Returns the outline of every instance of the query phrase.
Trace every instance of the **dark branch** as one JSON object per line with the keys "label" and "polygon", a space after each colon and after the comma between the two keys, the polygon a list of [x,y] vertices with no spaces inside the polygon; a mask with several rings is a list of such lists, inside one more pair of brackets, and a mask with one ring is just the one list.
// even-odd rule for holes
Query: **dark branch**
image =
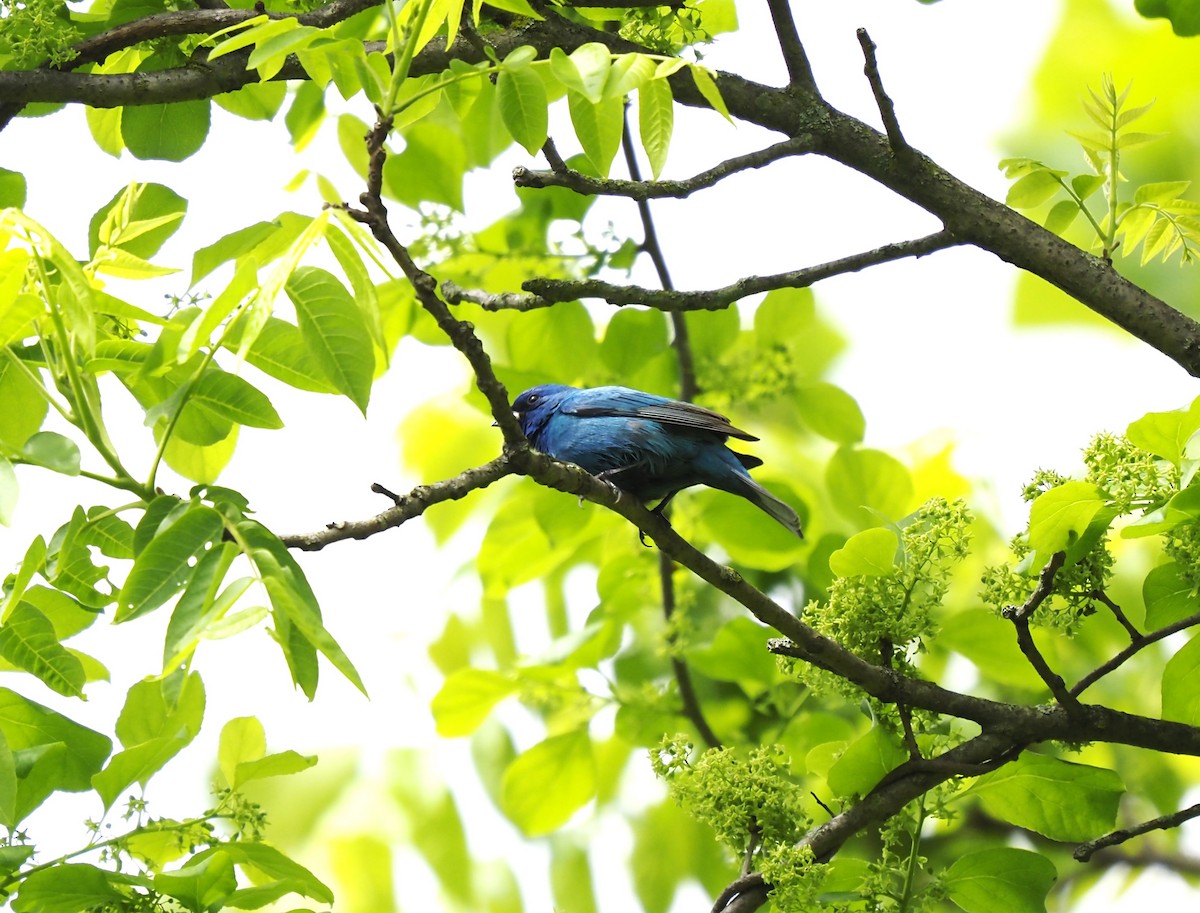
{"label": "dark branch", "polygon": [[903,137],[895,111],[894,104],[884,89],[876,58],[877,47],[864,28],[858,28],[856,34],[865,58],[864,72],[871,87],[892,150],[898,157],[911,152],[911,148]]}
{"label": "dark branch", "polygon": [[483,489],[513,472],[508,455],[503,455],[482,466],[470,469],[450,479],[427,485],[418,486],[405,495],[396,496],[384,491],[394,500],[395,506],[364,520],[331,523],[326,529],[313,533],[285,536],[280,539],[287,547],[305,551],[317,551],[334,542],[348,540],[364,539],[388,529],[392,529],[421,514],[430,507],[441,502],[460,499],[473,491]]}
{"label": "dark branch", "polygon": [[1040,573],[1037,587],[1021,607],[1009,606],[1003,610],[1003,616],[1013,622],[1021,651],[1046,684],[1057,701],[1072,708],[1077,706],[1078,702],[1067,689],[1064,680],[1051,669],[1034,642],[1030,628],[1030,618],[1040,605],[1053,594],[1054,578],[1065,562],[1065,552],[1060,551],[1054,554]]}
{"label": "dark branch", "polygon": [[1163,830],[1177,827],[1187,821],[1200,816],[1200,803],[1188,808],[1143,822],[1133,827],[1117,830],[1081,845],[1074,851],[1073,856],[1078,862],[1087,862],[1098,850],[1117,845],[1154,830]]}
{"label": "dark branch", "polygon": [[817,150],[812,136],[802,136],[774,144],[761,150],[728,159],[711,168],[688,179],[655,181],[608,179],[589,176],[568,168],[560,161],[561,167],[552,162],[551,171],[538,171],[519,166],[513,169],[513,180],[517,186],[539,188],[554,186],[563,187],[584,195],[624,196],[639,200],[659,198],[684,198],[699,190],[713,186],[726,177],[746,170],[760,168],[787,157],[807,154]]}
{"label": "dark branch", "polygon": [[789,76],[789,87],[817,95],[818,90],[810,64],[798,34],[790,6],[789,0],[767,0],[774,27]]}
{"label": "dark branch", "polygon": [[747,277],[722,288],[706,291],[675,291],[620,285],[599,280],[556,280],[539,278],[526,281],[522,287],[532,295],[522,300],[517,310],[530,310],[551,303],[587,298],[599,298],[618,306],[638,304],[668,311],[718,310],[751,295],[780,288],[803,288],[833,276],[856,271],[875,265],[909,257],[920,257],[962,243],[949,232],[941,231],[918,239],[890,244],[819,265],[773,275]]}
{"label": "dark branch", "polygon": [[1131,643],[1136,644],[1143,639],[1143,635],[1129,620],[1121,608],[1102,590],[1097,590],[1091,594],[1091,598],[1102,603],[1112,612],[1114,616],[1130,636]]}
{"label": "dark branch", "polygon": [[1101,678],[1114,671],[1139,652],[1151,644],[1180,631],[1200,624],[1200,613],[1196,613],[1144,636],[1121,651],[1078,681],[1070,690],[1071,696],[1077,696]]}

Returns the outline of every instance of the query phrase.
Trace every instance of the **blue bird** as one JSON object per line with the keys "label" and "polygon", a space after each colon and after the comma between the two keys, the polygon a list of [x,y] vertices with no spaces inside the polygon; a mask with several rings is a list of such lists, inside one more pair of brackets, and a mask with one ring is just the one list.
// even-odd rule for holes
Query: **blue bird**
{"label": "blue bird", "polygon": [[523,432],[535,448],[561,461],[571,462],[644,502],[662,499],[653,511],[660,514],[675,493],[695,485],[706,485],[746,498],[792,532],[802,537],[799,519],[794,509],[753,480],[747,470],[762,465],[762,459],[730,450],[724,443],[730,436],[751,442],[759,439],[731,425],[725,416],[698,406],[620,386],[581,388],[549,383],[525,390],[512,405]]}

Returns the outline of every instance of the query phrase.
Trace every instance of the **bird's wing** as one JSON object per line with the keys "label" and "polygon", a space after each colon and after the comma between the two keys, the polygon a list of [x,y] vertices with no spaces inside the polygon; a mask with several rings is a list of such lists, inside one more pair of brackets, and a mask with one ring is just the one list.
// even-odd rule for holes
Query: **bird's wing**
{"label": "bird's wing", "polygon": [[561,411],[581,417],[621,417],[653,420],[661,423],[753,441],[758,438],[732,425],[725,416],[691,403],[673,400],[624,387],[598,387],[579,391],[564,403]]}

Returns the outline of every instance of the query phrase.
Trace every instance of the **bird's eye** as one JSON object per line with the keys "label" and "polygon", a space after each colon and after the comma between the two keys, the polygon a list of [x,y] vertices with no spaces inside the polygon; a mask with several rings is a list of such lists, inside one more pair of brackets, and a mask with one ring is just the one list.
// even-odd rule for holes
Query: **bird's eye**
{"label": "bird's eye", "polygon": [[540,400],[540,395],[536,394],[532,394],[527,398],[528,405],[532,406],[537,404]]}

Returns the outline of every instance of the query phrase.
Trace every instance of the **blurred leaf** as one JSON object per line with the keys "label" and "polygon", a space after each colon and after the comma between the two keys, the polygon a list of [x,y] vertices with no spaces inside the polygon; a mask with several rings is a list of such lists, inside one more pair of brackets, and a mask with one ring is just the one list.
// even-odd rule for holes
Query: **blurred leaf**
{"label": "blurred leaf", "polygon": [[496,705],[515,690],[515,681],[503,673],[468,667],[457,671],[447,677],[431,705],[438,732],[442,737],[457,737],[471,734],[480,726]]}
{"label": "blurred leaf", "polygon": [[564,913],[597,913],[597,905],[590,862],[590,854],[569,838],[560,837],[550,842],[550,888],[555,910]]}
{"label": "blurred leaf", "polygon": [[134,157],[145,160],[152,159],[180,162],[199,151],[207,138],[211,119],[211,105],[207,99],[129,106],[123,108],[120,127],[125,146]]}
{"label": "blurred leaf", "polygon": [[1166,18],[1170,21],[1175,34],[1181,36],[1194,36],[1200,33],[1200,5],[1194,0],[1135,0],[1135,7],[1142,16],[1149,18]]}
{"label": "blurred leaf", "polygon": [[879,525],[878,515],[896,519],[905,515],[911,506],[913,495],[913,483],[908,469],[891,455],[878,450],[843,446],[837,450],[826,468],[826,483],[835,505],[842,514],[864,527]]}
{"label": "blurred leaf", "polygon": [[858,404],[850,394],[835,385],[823,382],[811,382],[798,385],[795,390],[795,398],[802,420],[817,433],[829,440],[841,444],[855,444],[862,440],[865,430],[865,419]]}
{"label": "blurred leaf", "polygon": [[156,890],[175,899],[192,913],[201,913],[222,907],[229,896],[236,890],[237,882],[232,859],[224,850],[218,849],[204,854],[199,854],[182,867],[172,872],[161,872],[153,876],[153,883]]}
{"label": "blurred leaf", "polygon": [[751,695],[758,694],[778,681],[779,677],[776,660],[766,649],[766,642],[774,632],[747,618],[733,618],[720,627],[709,645],[687,651],[687,662],[698,671],[715,680],[737,682]]}
{"label": "blurred leaf", "polygon": [[78,475],[80,470],[80,452],[77,444],[69,438],[56,432],[45,431],[35,433],[26,441],[22,450],[22,456],[30,463],[67,475]]}
{"label": "blurred leaf", "polygon": [[575,812],[595,796],[596,770],[590,738],[585,730],[577,730],[563,735],[551,736],[517,757],[503,774],[502,803],[505,814],[528,836],[539,836],[552,832],[567,822]]}

